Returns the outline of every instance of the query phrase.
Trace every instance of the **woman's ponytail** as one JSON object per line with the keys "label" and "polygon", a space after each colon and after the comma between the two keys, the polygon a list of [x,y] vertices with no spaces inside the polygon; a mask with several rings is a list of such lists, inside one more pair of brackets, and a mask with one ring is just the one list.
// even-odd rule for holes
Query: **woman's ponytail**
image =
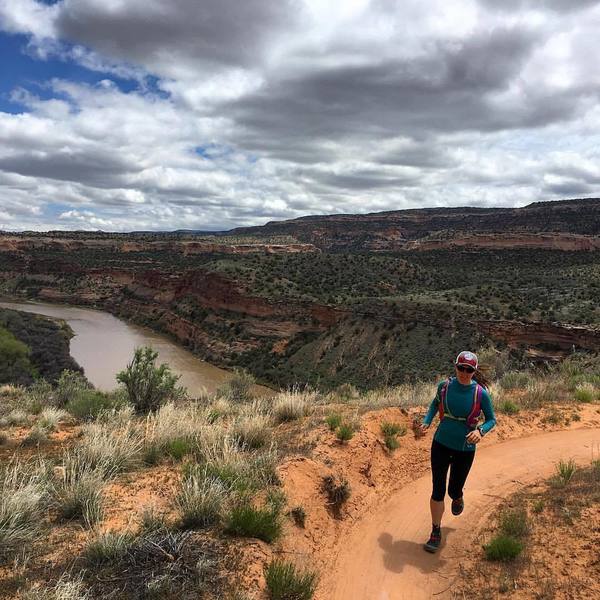
{"label": "woman's ponytail", "polygon": [[488,375],[484,372],[485,368],[480,366],[476,369],[474,373],[473,378],[477,383],[487,390],[490,386],[492,382],[491,381]]}

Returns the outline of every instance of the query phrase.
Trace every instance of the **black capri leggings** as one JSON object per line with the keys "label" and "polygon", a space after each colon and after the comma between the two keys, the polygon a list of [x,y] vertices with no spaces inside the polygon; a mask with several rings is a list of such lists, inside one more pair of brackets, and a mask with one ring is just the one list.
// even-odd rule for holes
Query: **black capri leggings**
{"label": "black capri leggings", "polygon": [[448,487],[448,494],[453,499],[461,498],[463,494],[463,488],[474,459],[475,451],[464,451],[454,450],[434,440],[431,449],[431,464],[433,484],[433,490],[431,498],[435,501],[443,501],[446,491],[446,483],[449,466],[450,468],[450,475]]}

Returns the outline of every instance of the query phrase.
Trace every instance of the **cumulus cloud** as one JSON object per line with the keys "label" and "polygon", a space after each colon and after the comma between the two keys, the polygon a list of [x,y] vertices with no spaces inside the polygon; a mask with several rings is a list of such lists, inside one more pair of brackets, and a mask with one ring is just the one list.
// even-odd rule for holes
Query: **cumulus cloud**
{"label": "cumulus cloud", "polygon": [[[600,3],[520,0],[406,0],[400,3],[389,0],[289,0],[207,1],[177,0],[60,0],[52,4],[33,0],[0,0],[0,35],[22,35],[22,51],[48,68],[48,76],[14,86],[8,97],[21,111],[0,112],[0,228],[220,229],[315,213],[364,212],[422,206],[511,205],[564,196],[597,195],[600,188],[598,169],[600,77],[596,68],[600,55],[595,39],[600,22]],[[51,69],[58,61],[97,74],[85,80]]]}

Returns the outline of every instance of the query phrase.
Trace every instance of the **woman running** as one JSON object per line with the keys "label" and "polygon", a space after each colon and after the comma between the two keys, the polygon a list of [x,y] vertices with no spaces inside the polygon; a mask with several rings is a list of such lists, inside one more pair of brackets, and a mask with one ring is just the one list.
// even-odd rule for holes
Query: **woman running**
{"label": "woman running", "polygon": [[[490,396],[488,392],[489,382],[479,369],[477,356],[473,352],[463,351],[457,356],[454,367],[456,376],[438,384],[436,396],[432,402],[421,426],[421,433],[426,433],[436,413],[440,415],[440,423],[435,433],[431,449],[431,462],[433,490],[430,502],[432,521],[432,531],[429,539],[424,546],[425,551],[435,553],[441,544],[441,522],[444,511],[444,501],[448,469],[450,468],[448,494],[452,500],[451,509],[453,515],[460,515],[464,510],[463,488],[474,458],[476,446],[484,435],[494,427],[496,422]],[[478,426],[478,420],[482,410],[486,421]]]}

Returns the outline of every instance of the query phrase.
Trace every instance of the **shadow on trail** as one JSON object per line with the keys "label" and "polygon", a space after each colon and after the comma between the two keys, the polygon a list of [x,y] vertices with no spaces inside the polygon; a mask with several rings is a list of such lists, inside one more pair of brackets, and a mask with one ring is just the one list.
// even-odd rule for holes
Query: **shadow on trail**
{"label": "shadow on trail", "polygon": [[378,543],[383,552],[383,562],[385,567],[389,570],[396,573],[401,573],[406,565],[411,565],[417,568],[424,573],[438,572],[448,562],[443,557],[443,551],[445,547],[448,535],[455,531],[452,528],[442,527],[442,542],[440,548],[437,553],[433,554],[426,552],[423,548],[425,540],[421,543],[401,539],[395,540],[391,534],[386,532],[382,533],[378,538]]}

